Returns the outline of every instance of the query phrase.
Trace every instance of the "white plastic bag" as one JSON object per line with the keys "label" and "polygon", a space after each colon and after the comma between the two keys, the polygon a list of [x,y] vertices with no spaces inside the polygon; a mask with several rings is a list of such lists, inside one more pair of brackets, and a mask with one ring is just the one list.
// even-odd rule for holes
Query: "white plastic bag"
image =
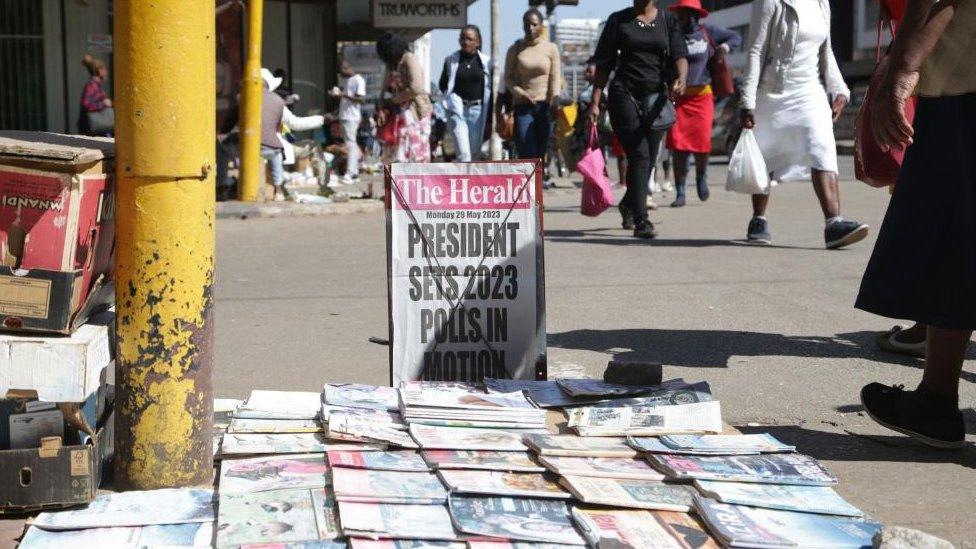
{"label": "white plastic bag", "polygon": [[770,182],[765,162],[753,132],[749,129],[743,129],[730,159],[726,183],[726,190],[746,194],[769,194]]}

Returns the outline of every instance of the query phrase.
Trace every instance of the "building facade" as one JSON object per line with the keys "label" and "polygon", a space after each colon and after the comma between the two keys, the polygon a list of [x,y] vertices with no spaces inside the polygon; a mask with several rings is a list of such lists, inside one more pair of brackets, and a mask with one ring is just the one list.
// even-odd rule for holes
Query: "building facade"
{"label": "building facade", "polygon": [[575,99],[586,85],[584,73],[587,60],[593,55],[602,27],[602,21],[598,19],[561,19],[552,25],[552,39],[560,48],[563,80],[563,95],[570,98]]}

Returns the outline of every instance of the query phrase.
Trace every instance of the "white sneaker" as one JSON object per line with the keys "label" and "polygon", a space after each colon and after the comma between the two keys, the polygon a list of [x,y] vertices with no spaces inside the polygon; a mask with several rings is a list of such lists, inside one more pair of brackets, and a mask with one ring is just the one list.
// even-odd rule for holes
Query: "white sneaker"
{"label": "white sneaker", "polygon": [[357,183],[360,177],[356,176],[351,176],[347,174],[348,175],[344,175],[342,179],[342,183],[346,185],[353,185]]}

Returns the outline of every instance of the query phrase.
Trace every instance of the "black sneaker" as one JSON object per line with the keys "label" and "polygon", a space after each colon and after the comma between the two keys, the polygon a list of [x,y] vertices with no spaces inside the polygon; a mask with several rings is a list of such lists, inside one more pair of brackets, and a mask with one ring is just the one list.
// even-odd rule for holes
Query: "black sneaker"
{"label": "black sneaker", "polygon": [[622,217],[622,225],[623,229],[630,230],[635,228],[635,225],[633,213],[630,210],[622,201],[618,206],[618,210]]}
{"label": "black sneaker", "polygon": [[749,223],[747,231],[747,241],[752,244],[764,245],[768,245],[772,243],[771,235],[769,231],[767,221],[763,218],[757,217],[753,217]]}
{"label": "black sneaker", "polygon": [[657,232],[653,224],[648,220],[639,221],[634,229],[634,237],[645,239],[652,239],[657,236]]}
{"label": "black sneaker", "polygon": [[956,449],[964,446],[965,426],[962,414],[958,408],[958,403],[949,398],[929,392],[920,387],[914,391],[905,391],[903,385],[888,386],[878,383],[872,383],[861,388],[860,400],[869,416],[880,425],[911,437],[930,446],[943,449]]}
{"label": "black sneaker", "polygon": [[868,234],[869,230],[869,226],[859,222],[842,220],[828,224],[824,230],[824,236],[827,249],[838,249],[855,243],[865,238]]}

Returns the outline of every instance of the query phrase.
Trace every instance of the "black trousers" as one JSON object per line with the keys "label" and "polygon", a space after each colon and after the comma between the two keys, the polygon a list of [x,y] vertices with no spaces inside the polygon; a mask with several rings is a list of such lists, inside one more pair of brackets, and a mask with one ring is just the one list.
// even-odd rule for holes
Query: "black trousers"
{"label": "black trousers", "polygon": [[636,224],[648,218],[647,207],[648,183],[665,131],[653,130],[643,124],[634,98],[620,86],[610,86],[608,105],[612,127],[627,155],[627,165],[626,192],[621,201],[621,205],[632,212]]}

